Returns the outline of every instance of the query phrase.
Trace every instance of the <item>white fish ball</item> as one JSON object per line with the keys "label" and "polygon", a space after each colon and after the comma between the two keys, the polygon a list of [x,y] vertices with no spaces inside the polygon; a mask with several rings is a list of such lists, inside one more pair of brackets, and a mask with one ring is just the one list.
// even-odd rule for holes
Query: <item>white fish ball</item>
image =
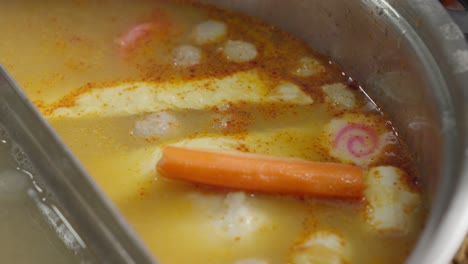
{"label": "white fish ball", "polygon": [[289,102],[308,104],[309,104],[313,103],[313,99],[308,95],[302,91],[300,87],[292,83],[288,82],[282,82],[282,83],[275,87],[269,96],[269,99],[280,100],[280,101]]}
{"label": "white fish ball", "polygon": [[218,21],[212,20],[208,20],[206,21],[201,23],[195,26],[193,33],[193,36],[195,43],[199,44],[203,44],[212,43],[217,41],[221,39],[225,36],[227,31],[226,26],[224,23]]}
{"label": "white fish ball", "polygon": [[158,137],[165,137],[170,135],[175,134],[180,126],[178,119],[169,113],[164,111],[149,115],[142,120],[136,122],[132,132],[134,136],[145,138]]}
{"label": "white fish ball", "polygon": [[238,63],[247,62],[252,60],[256,58],[258,53],[256,47],[252,44],[248,42],[237,40],[228,40],[225,45],[223,50],[227,60],[232,61]]}
{"label": "white fish ball", "polygon": [[173,54],[174,59],[173,60],[174,65],[180,67],[189,67],[194,66],[200,63],[202,56],[201,50],[196,47],[189,45],[183,45],[174,49]]}

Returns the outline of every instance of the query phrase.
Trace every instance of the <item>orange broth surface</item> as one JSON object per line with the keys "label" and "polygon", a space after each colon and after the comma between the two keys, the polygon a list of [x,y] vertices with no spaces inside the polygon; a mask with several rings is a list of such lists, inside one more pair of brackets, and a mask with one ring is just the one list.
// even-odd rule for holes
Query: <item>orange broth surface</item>
{"label": "orange broth surface", "polygon": [[[400,232],[376,229],[368,218],[373,210],[366,198],[358,202],[323,200],[305,197],[240,192],[243,190],[225,190],[162,178],[155,170],[161,148],[169,144],[226,149],[319,161],[341,162],[359,165],[367,169],[382,165],[396,167],[405,172],[405,176],[399,179],[412,194],[419,196],[418,176],[406,146],[396,135],[389,119],[365,94],[365,89],[347,75],[341,67],[309,47],[300,39],[254,18],[209,6],[183,1],[108,0],[40,1],[17,0],[3,3],[0,12],[0,29],[4,41],[0,42],[0,61],[15,78],[104,191],[115,204],[160,263],[327,263],[336,258],[339,263],[402,263],[409,254],[424,224],[425,207],[423,203],[403,211],[409,225]],[[330,122],[340,119],[365,124],[360,136],[369,127],[379,136],[386,134],[392,140],[374,142],[376,154],[367,159],[362,152],[353,158],[331,151],[337,144],[328,142]],[[335,234],[345,246],[331,249],[321,244],[310,251],[312,255],[326,255],[321,262],[296,258],[302,244],[317,232]],[[169,114],[177,124],[169,123],[169,133],[143,137],[136,125],[150,115],[162,112]],[[194,41],[194,27],[206,21],[216,21],[225,25],[225,32],[215,40],[201,44]],[[237,63],[226,56],[226,44],[230,39],[252,44],[256,50],[256,57]],[[195,65],[182,66],[176,60],[175,50],[182,45],[190,45],[201,55]],[[151,26],[142,29],[134,43],[123,41],[129,30],[143,24]],[[338,84],[346,91],[344,98],[326,93],[324,87]],[[285,83],[297,88],[301,96],[283,94],[278,87]],[[145,101],[148,95],[140,96],[143,85],[160,101]],[[355,144],[364,144],[374,136],[365,136]],[[313,62],[302,66],[304,57]],[[118,101],[128,93],[129,100]]]}

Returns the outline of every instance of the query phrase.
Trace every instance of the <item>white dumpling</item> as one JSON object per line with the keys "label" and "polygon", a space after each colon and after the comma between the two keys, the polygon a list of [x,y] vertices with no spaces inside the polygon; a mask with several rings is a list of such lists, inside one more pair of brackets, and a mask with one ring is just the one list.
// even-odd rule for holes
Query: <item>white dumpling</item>
{"label": "white dumpling", "polygon": [[398,168],[391,166],[380,166],[369,169],[366,178],[367,187],[365,193],[365,197],[368,203],[365,219],[372,229],[380,233],[405,234],[409,228],[413,213],[420,203],[420,198],[419,194],[410,190],[405,181],[407,177],[406,173]]}

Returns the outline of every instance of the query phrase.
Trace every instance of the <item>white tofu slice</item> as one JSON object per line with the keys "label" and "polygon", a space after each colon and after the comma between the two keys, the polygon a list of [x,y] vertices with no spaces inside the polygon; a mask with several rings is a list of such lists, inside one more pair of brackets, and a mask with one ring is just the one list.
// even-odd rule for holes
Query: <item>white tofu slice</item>
{"label": "white tofu slice", "polygon": [[419,193],[411,191],[404,180],[407,176],[405,172],[393,166],[380,166],[369,169],[366,178],[367,187],[365,193],[365,197],[368,202],[368,206],[365,218],[371,227],[378,233],[405,234],[408,230],[414,210],[421,204]]}
{"label": "white tofu slice", "polygon": [[[149,113],[170,109],[203,109],[225,104],[229,102],[233,103],[242,102],[256,103],[267,102],[284,101],[284,98],[269,98],[267,95],[270,89],[266,83],[261,79],[255,70],[240,72],[221,78],[209,78],[201,80],[153,83],[155,82],[131,82],[98,89],[92,89],[76,96],[73,106],[67,107],[60,107],[48,114],[46,118],[76,118],[93,115],[102,117],[111,116],[122,116]],[[287,102],[300,104],[304,104],[309,96],[299,89],[295,97],[287,99]]]}
{"label": "white tofu slice", "polygon": [[350,256],[349,251],[349,247],[346,241],[340,234],[330,231],[318,231],[307,237],[304,242],[293,247],[290,258],[290,263],[295,264],[342,264],[349,263]]}

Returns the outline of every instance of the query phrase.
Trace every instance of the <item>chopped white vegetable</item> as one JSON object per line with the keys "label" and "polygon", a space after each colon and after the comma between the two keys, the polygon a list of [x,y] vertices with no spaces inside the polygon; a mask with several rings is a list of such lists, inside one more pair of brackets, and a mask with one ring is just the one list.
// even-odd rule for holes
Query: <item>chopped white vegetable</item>
{"label": "chopped white vegetable", "polygon": [[221,39],[225,36],[227,31],[226,26],[224,23],[217,21],[212,20],[208,20],[206,21],[201,23],[195,26],[193,33],[193,36],[195,43],[199,44],[203,44],[212,43],[217,41]]}
{"label": "chopped white vegetable", "polygon": [[323,65],[322,65],[316,60],[312,58],[308,57],[304,57],[300,59],[298,64],[296,68],[294,69],[292,73],[297,76],[302,77],[309,77],[318,73],[326,71],[325,70],[325,69]]}
{"label": "chopped white vegetable", "polygon": [[280,84],[270,93],[270,94],[268,98],[281,101],[290,102],[309,104],[313,103],[313,99],[308,95],[301,90],[301,88],[294,84],[289,82],[284,82]]}
{"label": "chopped white vegetable", "polygon": [[180,126],[179,122],[174,116],[169,113],[165,111],[154,113],[147,116],[142,120],[136,122],[132,132],[134,136],[145,138],[158,137],[164,137],[169,135],[173,135],[177,134],[177,130]]}
{"label": "chopped white vegetable", "polygon": [[256,47],[252,44],[244,41],[234,40],[228,40],[225,45],[223,51],[227,59],[227,60],[239,63],[251,61],[257,57],[257,51]]}
{"label": "chopped white vegetable", "polygon": [[290,260],[291,264],[313,264],[317,263],[340,264],[349,263],[349,246],[343,237],[339,234],[329,231],[319,231],[308,236],[303,243],[294,246],[291,253]]}
{"label": "chopped white vegetable", "polygon": [[174,57],[173,62],[175,66],[186,67],[190,67],[199,64],[201,60],[202,54],[200,50],[196,47],[189,45],[183,45],[174,49],[173,54]]}
{"label": "chopped white vegetable", "polygon": [[338,84],[334,84],[326,85],[322,86],[322,89],[326,95],[326,102],[330,104],[334,107],[337,107],[349,109],[356,107],[356,99],[354,93],[345,85],[341,83],[336,83]]}
{"label": "chopped white vegetable", "polygon": [[408,177],[404,171],[392,166],[379,166],[369,170],[366,177],[366,181],[367,187],[365,193],[365,197],[369,204],[365,219],[373,229],[380,233],[405,234],[408,230],[414,210],[420,203],[420,199],[419,194],[410,190],[404,179]]}
{"label": "chopped white vegetable", "polygon": [[328,150],[329,154],[343,162],[350,162],[358,165],[365,166],[370,164],[375,161],[382,152],[383,148],[388,145],[395,143],[396,138],[394,134],[386,129],[384,124],[379,119],[368,116],[357,114],[346,114],[339,118],[332,119],[324,128],[324,135],[326,139],[321,142]]}
{"label": "chopped white vegetable", "polygon": [[234,262],[234,264],[268,264],[268,262],[264,260],[256,259],[245,259],[241,260]]}

